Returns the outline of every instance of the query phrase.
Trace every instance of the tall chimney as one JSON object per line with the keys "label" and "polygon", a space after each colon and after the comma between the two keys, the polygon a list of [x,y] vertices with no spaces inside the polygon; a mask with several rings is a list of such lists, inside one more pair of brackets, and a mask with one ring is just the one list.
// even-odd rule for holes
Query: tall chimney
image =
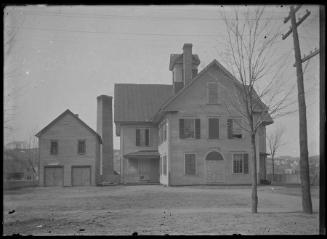
{"label": "tall chimney", "polygon": [[112,179],[114,174],[113,169],[114,165],[113,164],[113,132],[112,109],[112,97],[105,95],[101,95],[97,97],[97,133],[101,136],[102,140],[102,146],[100,146],[100,166],[99,170],[102,177],[100,177],[102,182],[110,182]]}
{"label": "tall chimney", "polygon": [[185,43],[183,46],[183,72],[184,86],[186,86],[192,79],[192,44],[190,43]]}

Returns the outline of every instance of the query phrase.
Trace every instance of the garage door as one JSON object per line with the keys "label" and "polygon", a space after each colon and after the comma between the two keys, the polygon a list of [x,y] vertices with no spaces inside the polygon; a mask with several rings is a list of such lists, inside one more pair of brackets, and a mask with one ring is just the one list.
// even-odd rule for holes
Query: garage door
{"label": "garage door", "polygon": [[76,166],[72,167],[72,185],[75,186],[86,186],[91,185],[91,167],[89,166]]}
{"label": "garage door", "polygon": [[46,167],[44,168],[45,178],[45,186],[63,186],[63,181],[64,183],[63,176],[64,175],[63,170],[64,170],[62,166],[57,166],[59,167]]}

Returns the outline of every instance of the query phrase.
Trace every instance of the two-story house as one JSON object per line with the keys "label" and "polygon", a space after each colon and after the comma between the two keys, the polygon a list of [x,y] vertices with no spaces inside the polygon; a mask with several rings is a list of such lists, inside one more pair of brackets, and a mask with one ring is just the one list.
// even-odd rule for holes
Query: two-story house
{"label": "two-story house", "polygon": [[39,140],[39,186],[80,186],[95,185],[100,183],[102,179],[102,173],[101,171],[103,166],[100,160],[100,155],[101,137],[85,123],[80,119],[78,115],[73,113],[69,110],[67,110],[60,115],[45,127],[36,135]]}
{"label": "two-story house", "polygon": [[[169,68],[172,73],[172,85],[144,84],[115,84],[114,101],[114,121],[116,125],[116,135],[120,136],[121,164],[121,183],[158,183],[166,185],[233,184],[250,184],[252,179],[252,153],[249,133],[241,127],[244,119],[238,111],[227,109],[229,96],[233,95],[239,82],[215,59],[198,74],[199,56],[192,54],[192,44],[184,44],[182,54],[171,54]],[[260,126],[257,135],[257,155],[258,181],[265,178],[266,138],[266,125],[274,123],[268,114]]]}

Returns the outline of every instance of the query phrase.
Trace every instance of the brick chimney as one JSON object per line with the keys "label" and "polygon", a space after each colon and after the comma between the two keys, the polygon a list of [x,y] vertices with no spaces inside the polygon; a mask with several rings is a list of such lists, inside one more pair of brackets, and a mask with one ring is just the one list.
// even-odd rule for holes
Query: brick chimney
{"label": "brick chimney", "polygon": [[113,180],[114,171],[113,158],[114,157],[113,152],[113,132],[112,109],[112,97],[105,95],[101,95],[97,97],[97,133],[101,136],[102,140],[102,144],[100,147],[100,158],[99,169],[100,177],[102,182],[109,182]]}
{"label": "brick chimney", "polygon": [[183,47],[183,76],[184,86],[186,86],[192,79],[192,44],[188,43],[185,43]]}
{"label": "brick chimney", "polygon": [[197,75],[198,71],[198,66],[200,62],[198,55],[192,55],[192,44],[189,43],[185,43],[183,47],[183,54],[171,54],[170,57],[169,70],[172,71],[173,85],[174,94],[178,93],[183,87],[187,84]]}

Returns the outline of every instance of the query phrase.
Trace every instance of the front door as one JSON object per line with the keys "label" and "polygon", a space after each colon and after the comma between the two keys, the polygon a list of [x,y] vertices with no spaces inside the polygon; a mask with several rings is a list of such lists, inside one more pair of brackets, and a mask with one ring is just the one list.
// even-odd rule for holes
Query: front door
{"label": "front door", "polygon": [[211,151],[206,157],[205,164],[206,162],[206,180],[208,184],[215,184],[224,183],[225,179],[225,163],[221,154],[215,151]]}

